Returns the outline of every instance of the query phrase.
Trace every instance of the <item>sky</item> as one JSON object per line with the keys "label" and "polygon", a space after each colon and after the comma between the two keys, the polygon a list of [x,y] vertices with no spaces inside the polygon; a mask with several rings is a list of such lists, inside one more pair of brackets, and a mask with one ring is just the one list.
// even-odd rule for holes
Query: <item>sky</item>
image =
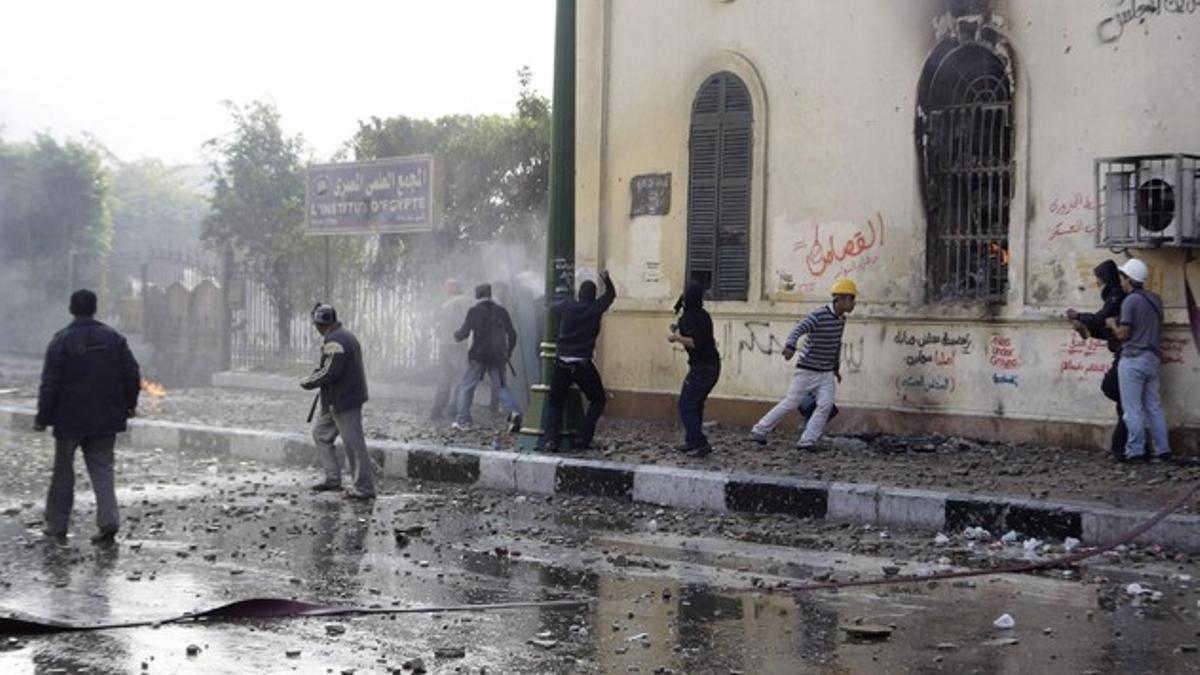
{"label": "sky", "polygon": [[317,161],[327,160],[357,130],[357,120],[398,115],[428,118],[455,113],[508,113],[514,111],[518,88],[516,71],[525,64],[533,70],[533,88],[550,97],[553,60],[554,0],[331,0],[326,2],[261,0],[77,0],[43,1],[0,2],[0,136],[9,141],[24,140],[40,130],[74,138],[89,132],[124,161],[154,156],[172,164],[201,162],[203,141],[230,131],[229,116],[221,101],[273,100],[280,111],[286,133],[302,133]]}

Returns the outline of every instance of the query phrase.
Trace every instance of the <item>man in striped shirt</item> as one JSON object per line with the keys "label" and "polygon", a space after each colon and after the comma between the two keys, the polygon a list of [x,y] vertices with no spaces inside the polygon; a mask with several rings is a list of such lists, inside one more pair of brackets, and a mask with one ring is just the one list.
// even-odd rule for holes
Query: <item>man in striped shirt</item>
{"label": "man in striped shirt", "polygon": [[768,434],[788,412],[795,410],[808,393],[812,393],[816,399],[816,408],[811,415],[797,444],[798,449],[812,449],[822,434],[834,403],[837,382],[841,382],[840,369],[840,355],[846,315],[855,308],[857,293],[856,284],[851,280],[843,277],[832,285],[832,302],[816,310],[795,326],[789,335],[782,354],[787,361],[795,354],[798,338],[806,335],[807,339],[786,397],[755,424],[750,433],[751,439],[762,445],[766,445]]}

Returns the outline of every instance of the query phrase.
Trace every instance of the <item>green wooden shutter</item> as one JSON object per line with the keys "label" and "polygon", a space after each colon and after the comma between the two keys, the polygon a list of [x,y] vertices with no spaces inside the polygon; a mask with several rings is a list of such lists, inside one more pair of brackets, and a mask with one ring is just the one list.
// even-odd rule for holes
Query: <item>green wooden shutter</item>
{"label": "green wooden shutter", "polygon": [[688,276],[706,285],[715,300],[747,300],[749,280],[750,196],[753,144],[751,103],[748,91],[740,79],[731,73],[723,72],[710,77],[702,86],[693,104],[689,150],[689,187],[687,264]]}

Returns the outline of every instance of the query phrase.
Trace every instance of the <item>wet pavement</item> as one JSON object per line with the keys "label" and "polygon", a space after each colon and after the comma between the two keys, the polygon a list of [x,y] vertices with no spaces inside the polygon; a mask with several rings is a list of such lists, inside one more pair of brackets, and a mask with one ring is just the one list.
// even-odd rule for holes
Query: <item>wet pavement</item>
{"label": "wet pavement", "polygon": [[[1021,548],[966,541],[958,532],[935,544],[933,532],[897,532],[771,516],[751,517],[671,510],[579,497],[531,497],[441,485],[389,480],[374,503],[362,504],[304,489],[316,473],[139,448],[119,450],[118,482],[125,526],[115,549],[98,549],[89,543],[93,505],[81,465],[73,535],[64,546],[39,537],[42,499],[52,457],[48,435],[1,433],[0,455],[0,610],[78,621],[166,617],[250,597],[276,596],[337,605],[430,606],[572,598],[592,599],[585,608],[222,622],[0,640],[0,673],[414,672],[416,664],[437,673],[786,673],[1180,673],[1200,670],[1197,564],[1156,549],[1125,550],[1073,570],[820,592],[796,592],[805,583],[925,572],[954,565],[984,568],[1026,553]],[[852,637],[845,627],[881,625],[891,636],[875,641]],[[1009,631],[992,626],[1003,613],[1016,619]],[[1055,554],[1062,548],[1052,543],[1039,551]]]}
{"label": "wet pavement", "polygon": [[[717,428],[708,434],[717,451],[705,458],[684,457],[671,449],[681,438],[675,421],[639,421],[604,418],[596,436],[601,448],[569,455],[643,464],[666,465],[712,470],[734,470],[835,482],[877,483],[897,487],[935,489],[974,494],[1001,495],[1154,510],[1166,504],[1200,478],[1200,467],[1150,464],[1117,464],[1100,451],[970,441],[933,435],[871,438],[834,437],[824,452],[801,454],[792,447],[794,433],[778,431],[766,449],[748,441],[744,428]],[[147,418],[245,428],[306,432],[304,418],[312,398],[303,392],[285,393],[230,389],[200,388],[172,390],[161,399],[144,396],[140,414]],[[476,413],[477,428],[469,432],[450,431],[448,422],[429,423],[426,401],[379,399],[364,407],[364,423],[368,436],[481,448],[513,448],[515,437],[504,432],[505,421],[481,408]],[[36,387],[28,374],[0,371],[0,402],[33,406]],[[1200,496],[1183,508],[1184,512],[1200,513]],[[482,391],[476,400],[485,402],[488,394]]]}

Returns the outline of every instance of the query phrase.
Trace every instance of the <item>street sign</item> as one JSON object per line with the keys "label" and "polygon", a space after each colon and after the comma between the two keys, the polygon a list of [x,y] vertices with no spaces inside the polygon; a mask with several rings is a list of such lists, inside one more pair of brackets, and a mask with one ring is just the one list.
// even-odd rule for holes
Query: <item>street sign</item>
{"label": "street sign", "polygon": [[383,159],[367,162],[310,165],[306,171],[305,220],[306,234],[321,235],[429,232],[437,227],[439,218],[438,191],[434,159],[431,154]]}

